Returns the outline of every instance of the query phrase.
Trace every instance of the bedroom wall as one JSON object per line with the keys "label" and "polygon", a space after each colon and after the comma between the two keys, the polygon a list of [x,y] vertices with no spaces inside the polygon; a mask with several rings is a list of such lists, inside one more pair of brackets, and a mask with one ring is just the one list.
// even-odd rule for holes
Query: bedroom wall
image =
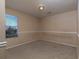
{"label": "bedroom wall", "polygon": [[6,55],[5,57],[5,47],[2,47],[6,45],[4,44],[1,45],[2,42],[6,42],[5,38],[4,34],[5,36],[5,30],[4,32],[5,28],[5,24],[4,26],[5,20],[5,0],[0,0],[0,59],[5,59]]}
{"label": "bedroom wall", "polygon": [[49,16],[45,18],[42,19],[42,24],[41,22],[42,26],[42,30],[40,31],[42,31],[42,35],[40,35],[44,38],[41,40],[51,41],[49,42],[54,42],[58,43],[72,46],[76,46],[77,44],[77,11],[75,10],[73,11],[66,12],[59,14],[57,14],[53,16]]}
{"label": "bedroom wall", "polygon": [[9,38],[5,39],[7,40],[7,48],[10,48],[15,46],[19,44],[27,43],[37,40],[38,36],[38,32],[37,34],[38,29],[39,25],[38,27],[39,23],[38,25],[38,19],[34,17],[24,13],[18,11],[13,9],[7,8],[6,9],[6,14],[17,16],[18,20],[18,37]]}
{"label": "bedroom wall", "polygon": [[12,47],[19,44],[26,43],[27,41],[27,43],[31,41],[40,40],[44,40],[52,42],[56,42],[62,44],[73,46],[76,46],[77,45],[76,41],[77,43],[76,34],[76,29],[77,31],[76,24],[77,26],[76,21],[77,23],[76,19],[76,15],[77,17],[76,12],[78,11],[74,10],[76,11],[71,11],[59,14],[53,16],[49,16],[44,18],[40,20],[34,17],[23,13],[15,10],[14,9],[6,8],[6,13],[12,15],[19,17],[18,18],[18,22],[19,36],[17,37],[7,39],[7,43],[8,41],[7,45],[8,47]]}
{"label": "bedroom wall", "polygon": [[78,59],[79,59],[79,0],[78,1],[78,11],[77,9],[78,13],[78,23],[77,21],[78,27],[77,25],[78,29],[78,39],[77,44],[78,42],[77,53]]}
{"label": "bedroom wall", "polygon": [[3,41],[1,42],[5,41],[5,35],[4,37],[5,34],[5,30],[4,32],[5,28],[4,24],[5,22],[5,17],[4,19],[5,15],[5,7],[4,9],[5,5],[5,0],[1,1],[0,2],[0,34],[1,32],[0,37],[0,41]]}

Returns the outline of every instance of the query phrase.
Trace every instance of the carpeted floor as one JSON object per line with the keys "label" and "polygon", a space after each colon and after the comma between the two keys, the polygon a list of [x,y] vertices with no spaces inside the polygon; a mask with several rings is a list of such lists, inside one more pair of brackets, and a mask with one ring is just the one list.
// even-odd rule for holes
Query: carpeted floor
{"label": "carpeted floor", "polygon": [[62,45],[54,43],[52,43],[45,41],[36,41],[34,42],[33,42],[29,44],[24,45],[11,49],[7,50],[7,59],[77,59],[76,50],[77,49],[69,46]]}

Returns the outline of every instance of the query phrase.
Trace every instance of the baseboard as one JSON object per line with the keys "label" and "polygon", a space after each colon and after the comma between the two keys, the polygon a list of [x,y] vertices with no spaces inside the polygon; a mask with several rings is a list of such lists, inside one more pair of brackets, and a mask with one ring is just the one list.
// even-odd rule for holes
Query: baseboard
{"label": "baseboard", "polygon": [[77,48],[79,46],[75,45],[66,43],[62,43],[54,41],[44,40],[45,41],[51,42],[52,44],[52,42],[55,43],[65,45]]}
{"label": "baseboard", "polygon": [[77,32],[70,32],[58,31],[41,31],[39,32],[48,33],[54,33],[65,34],[77,34]]}
{"label": "baseboard", "polygon": [[22,45],[31,43],[32,42],[37,41],[38,40],[33,40],[31,41],[25,42],[20,44],[9,47],[6,47],[7,51],[9,49],[15,48]]}

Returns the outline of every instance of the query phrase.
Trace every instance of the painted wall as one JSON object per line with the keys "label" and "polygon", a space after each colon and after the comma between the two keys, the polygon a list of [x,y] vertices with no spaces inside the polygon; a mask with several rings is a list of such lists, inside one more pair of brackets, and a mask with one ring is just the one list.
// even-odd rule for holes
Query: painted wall
{"label": "painted wall", "polygon": [[38,31],[38,26],[39,28],[38,23],[38,19],[29,15],[23,13],[15,10],[14,9],[6,8],[6,14],[8,14],[13,15],[18,17],[18,30],[19,34],[18,32],[18,37],[10,38],[7,39],[7,44],[8,48],[13,47],[16,45],[24,43],[26,43],[36,40],[38,36],[38,33],[35,31]]}
{"label": "painted wall", "polygon": [[4,1],[0,1],[0,41],[5,41],[5,35],[4,37],[5,31],[4,33],[5,27],[4,25],[5,21],[5,7],[4,9],[5,5],[5,1],[3,0]]}
{"label": "painted wall", "polygon": [[57,31],[70,32],[76,32],[76,16],[77,18],[76,14],[77,16],[76,11],[69,11],[71,12],[67,12],[60,14],[59,14],[52,16],[47,17],[43,19],[43,24],[42,22],[43,26],[42,27],[44,31]]}
{"label": "painted wall", "polygon": [[[34,17],[33,17],[29,15],[27,15],[21,12],[8,8],[6,8],[6,13],[12,15],[17,16],[18,17],[18,21],[19,35],[16,39],[16,36],[15,38],[11,38],[7,39],[7,43],[8,41],[7,46],[9,47],[16,46],[14,45],[20,44],[26,42],[34,41],[34,40],[38,39],[39,41],[39,39],[48,41],[55,42],[63,44],[72,46],[76,46],[77,44],[76,33],[77,27],[77,23],[76,25],[77,21],[76,18],[77,16],[76,11],[72,11],[59,14],[53,16],[49,16],[39,21],[39,20]],[[40,32],[37,31],[42,31]]]}
{"label": "painted wall", "polygon": [[[5,30],[4,32],[5,28],[4,24],[5,22],[5,0],[0,0],[0,42],[6,41],[5,39],[5,35],[4,37],[5,34]],[[5,48],[6,47],[1,47],[1,44],[0,47],[0,59],[5,59],[6,55],[5,57]],[[2,45],[4,46],[4,44]]]}
{"label": "painted wall", "polygon": [[75,38],[77,38],[76,34],[77,28],[77,11],[68,11],[70,12],[66,12],[52,16],[49,16],[43,19],[42,22],[42,30],[41,30],[43,34],[42,33],[43,40],[50,41],[51,42],[55,42],[63,44],[72,46],[76,46],[77,44],[77,39]]}
{"label": "painted wall", "polygon": [[[78,11],[77,9],[78,13],[78,23],[77,21],[78,27],[77,25],[78,29],[78,41],[77,42],[79,47],[79,1],[79,0],[78,1]],[[78,59],[79,59],[79,48],[78,46],[77,48],[77,55]]]}
{"label": "painted wall", "polygon": [[79,0],[78,1],[78,23],[77,21],[78,27],[78,46],[79,44]]}

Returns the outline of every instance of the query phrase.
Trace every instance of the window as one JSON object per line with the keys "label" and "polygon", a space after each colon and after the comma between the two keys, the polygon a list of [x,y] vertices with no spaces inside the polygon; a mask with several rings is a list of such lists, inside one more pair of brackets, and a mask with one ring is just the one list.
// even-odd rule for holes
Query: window
{"label": "window", "polygon": [[5,18],[6,16],[6,38],[17,37],[18,34],[17,33],[18,28],[17,27],[17,17],[15,16],[10,15],[6,14]]}

